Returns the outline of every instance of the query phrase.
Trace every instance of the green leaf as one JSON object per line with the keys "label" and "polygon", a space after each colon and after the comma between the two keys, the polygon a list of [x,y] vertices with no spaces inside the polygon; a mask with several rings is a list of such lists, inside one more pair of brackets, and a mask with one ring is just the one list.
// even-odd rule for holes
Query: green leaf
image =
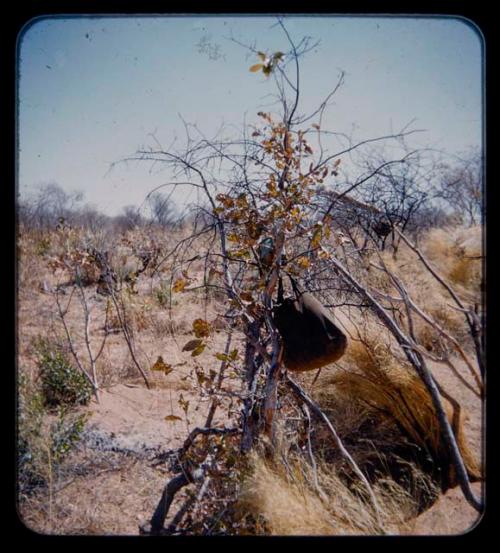
{"label": "green leaf", "polygon": [[260,52],[257,52],[258,57],[263,61],[265,61],[266,58],[266,54],[265,53],[258,51]]}
{"label": "green leaf", "polygon": [[202,343],[199,345],[192,351],[191,356],[194,357],[195,357],[201,354],[204,350],[206,346],[206,344]]}

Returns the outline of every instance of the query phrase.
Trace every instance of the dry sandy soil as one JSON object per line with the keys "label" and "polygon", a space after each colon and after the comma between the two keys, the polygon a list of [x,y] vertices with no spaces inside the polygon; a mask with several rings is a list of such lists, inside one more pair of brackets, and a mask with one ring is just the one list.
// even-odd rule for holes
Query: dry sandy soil
{"label": "dry sandy soil", "polygon": [[[25,524],[36,532],[49,533],[137,535],[140,523],[150,518],[163,488],[170,475],[165,463],[155,463],[158,454],[180,446],[188,430],[203,424],[208,402],[201,401],[192,380],[185,379],[194,365],[194,359],[181,348],[192,336],[189,322],[199,315],[213,321],[224,307],[213,303],[206,312],[201,302],[188,300],[174,309],[173,324],[165,310],[148,311],[146,328],[141,329],[139,347],[143,364],[149,368],[160,354],[167,363],[185,363],[168,375],[150,373],[152,387],[148,390],[132,364],[121,335],[110,335],[101,364],[106,383],[98,403],[93,399],[88,407],[82,409],[89,417],[81,442],[68,461],[71,470],[56,483],[49,506],[35,496],[21,507],[21,516]],[[18,312],[20,369],[29,373],[35,370],[30,348],[31,339],[42,331],[47,331],[56,319],[53,296],[43,291],[43,279],[35,275],[32,286],[21,294]],[[460,534],[472,528],[478,519],[478,515],[462,496],[460,489],[454,488],[443,495],[434,505],[415,520],[411,534],[420,535]],[[436,364],[431,364],[433,372],[443,386],[459,400],[465,412],[465,432],[472,449],[479,458],[482,447],[482,421],[480,403],[474,395],[460,385],[447,368]],[[218,366],[213,354],[224,349],[225,334],[221,332],[215,336],[211,351],[205,351],[196,359],[206,369]],[[178,401],[180,395],[198,409],[189,411],[188,421]],[[102,318],[97,317],[91,329],[95,336],[102,336]],[[102,305],[102,297],[90,293],[90,305],[98,310]],[[76,329],[81,323],[81,318],[76,310],[70,315]],[[169,422],[164,419],[170,414],[183,419]],[[476,483],[472,488],[480,495],[481,485]],[[182,498],[181,493],[174,508]]]}
{"label": "dry sandy soil", "polygon": [[[54,496],[54,519],[63,522],[67,533],[136,534],[139,524],[149,519],[156,505],[163,487],[170,475],[163,465],[151,467],[156,454],[178,447],[182,444],[188,429],[185,421],[165,422],[164,416],[173,414],[183,418],[182,410],[174,399],[175,385],[148,390],[142,382],[117,384],[102,392],[99,405],[93,400],[89,407],[91,414],[77,458],[98,465],[88,474],[77,476]],[[429,509],[416,518],[410,535],[451,535],[465,533],[478,522],[478,514],[465,500],[459,487],[448,491]],[[462,399],[462,406],[468,407],[465,422],[466,435],[474,451],[481,451],[481,417],[474,398]],[[189,428],[202,424],[204,412],[200,410],[190,422]],[[454,380],[443,372],[440,382],[453,384]],[[481,483],[473,483],[473,490],[479,496],[481,492]],[[184,389],[184,397],[194,399],[194,395]],[[27,516],[26,524],[34,529]]]}

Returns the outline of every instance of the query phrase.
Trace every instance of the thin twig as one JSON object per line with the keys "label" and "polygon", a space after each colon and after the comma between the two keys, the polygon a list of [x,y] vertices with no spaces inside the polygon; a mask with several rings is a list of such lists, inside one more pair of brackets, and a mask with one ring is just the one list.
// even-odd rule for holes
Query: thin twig
{"label": "thin twig", "polygon": [[312,412],[325,423],[333,437],[335,443],[341,454],[351,467],[362,483],[366,490],[376,514],[378,523],[382,531],[382,525],[380,516],[381,510],[372,488],[367,479],[355,461],[345,447],[343,443],[330,420],[324,412],[291,377],[287,374],[286,382],[294,394],[311,409]]}
{"label": "thin twig", "polygon": [[465,465],[459,449],[452,429],[441,401],[439,391],[431,374],[422,356],[413,350],[411,339],[407,337],[401,329],[363,285],[358,282],[335,258],[331,256],[330,261],[344,280],[352,285],[356,291],[364,297],[371,305],[373,311],[393,335],[403,350],[407,358],[422,380],[431,396],[438,418],[442,435],[457,475],[463,493],[468,502],[479,512],[484,508],[480,499],[476,498],[471,488]]}

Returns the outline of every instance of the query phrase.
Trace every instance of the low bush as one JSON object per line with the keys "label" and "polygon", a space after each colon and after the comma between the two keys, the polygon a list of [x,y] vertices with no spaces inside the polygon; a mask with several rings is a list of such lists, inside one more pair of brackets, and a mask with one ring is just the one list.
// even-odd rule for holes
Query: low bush
{"label": "low bush", "polygon": [[51,417],[45,403],[43,394],[39,388],[24,375],[20,374],[18,384],[17,457],[18,479],[18,488],[21,496],[27,495],[40,488],[44,487],[53,479],[61,464],[71,451],[79,440],[84,429],[86,419],[86,415],[69,413],[65,407],[58,407],[56,420],[51,422]]}
{"label": "low bush", "polygon": [[62,406],[85,405],[89,403],[92,393],[92,387],[85,375],[71,364],[66,355],[58,346],[43,338],[38,338],[35,345],[35,350],[38,357],[38,364],[41,383],[41,389],[45,404],[50,407]]}

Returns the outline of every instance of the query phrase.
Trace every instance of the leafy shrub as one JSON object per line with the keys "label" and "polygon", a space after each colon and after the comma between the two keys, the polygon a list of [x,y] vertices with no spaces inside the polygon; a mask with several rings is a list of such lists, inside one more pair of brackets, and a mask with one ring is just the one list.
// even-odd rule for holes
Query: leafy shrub
{"label": "leafy shrub", "polygon": [[86,415],[69,416],[64,408],[59,408],[58,418],[56,423],[51,426],[51,438],[52,444],[51,451],[54,462],[59,463],[65,458],[74,446],[79,441],[85,425],[86,419]]}
{"label": "leafy shrub", "polygon": [[53,407],[60,405],[86,405],[90,400],[92,393],[92,386],[85,376],[71,364],[64,352],[59,348],[45,339],[39,338],[35,346],[38,356],[38,363],[40,371],[41,385],[42,392],[46,405]]}
{"label": "leafy shrub", "polygon": [[50,236],[46,236],[37,240],[35,246],[35,251],[36,255],[42,257],[49,253],[51,246],[51,241]]}
{"label": "leafy shrub", "polygon": [[20,495],[25,495],[37,489],[46,485],[50,478],[73,448],[80,438],[86,422],[86,416],[69,414],[65,408],[59,406],[57,420],[51,424],[47,424],[47,418],[48,414],[42,392],[21,373],[18,384],[18,420],[17,435],[18,483]]}
{"label": "leafy shrub", "polygon": [[45,480],[39,466],[38,462],[40,455],[41,430],[43,422],[44,412],[44,403],[42,394],[35,389],[25,376],[21,374],[19,378],[18,387],[18,409],[17,432],[17,448],[20,492],[41,485]]}

